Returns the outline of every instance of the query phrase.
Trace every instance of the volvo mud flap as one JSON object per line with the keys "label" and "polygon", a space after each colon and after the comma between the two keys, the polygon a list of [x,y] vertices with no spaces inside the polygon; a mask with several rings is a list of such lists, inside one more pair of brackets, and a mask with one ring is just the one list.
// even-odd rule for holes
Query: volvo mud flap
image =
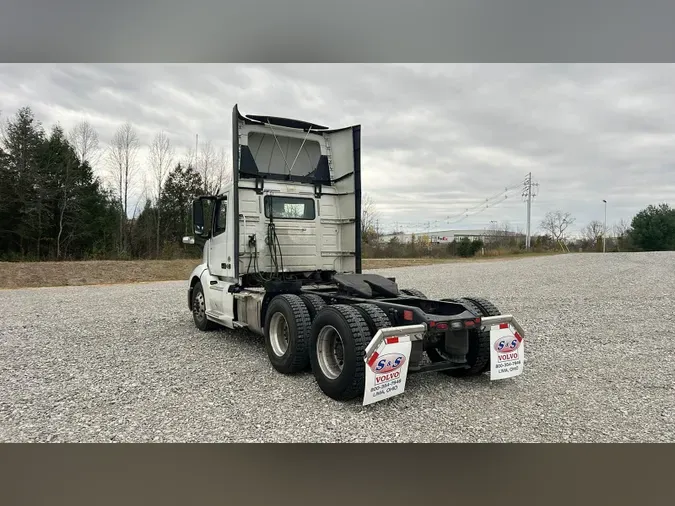
{"label": "volvo mud flap", "polygon": [[403,393],[405,389],[411,351],[413,341],[423,339],[423,335],[427,328],[426,324],[395,327],[390,327],[379,330],[368,345],[365,352],[366,372],[363,405],[371,404]]}
{"label": "volvo mud flap", "polygon": [[500,315],[492,317],[483,317],[481,324],[486,327],[490,327],[490,368],[489,372],[491,381],[510,378],[520,375],[523,371],[524,359],[524,331],[512,315]]}

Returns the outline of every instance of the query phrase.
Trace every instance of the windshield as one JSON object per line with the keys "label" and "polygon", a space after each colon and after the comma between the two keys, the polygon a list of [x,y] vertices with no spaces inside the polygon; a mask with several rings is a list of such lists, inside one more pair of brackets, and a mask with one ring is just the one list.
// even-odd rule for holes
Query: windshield
{"label": "windshield", "polygon": [[252,132],[248,136],[248,147],[260,172],[272,174],[289,174],[289,167],[292,176],[307,176],[315,170],[321,157],[320,143],[315,140],[306,139],[303,144],[303,138],[287,137],[265,133]]}

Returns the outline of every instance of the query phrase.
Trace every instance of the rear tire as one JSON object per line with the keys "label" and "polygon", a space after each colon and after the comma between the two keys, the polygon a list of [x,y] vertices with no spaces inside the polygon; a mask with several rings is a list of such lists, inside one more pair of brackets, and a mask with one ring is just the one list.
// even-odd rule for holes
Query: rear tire
{"label": "rear tire", "polygon": [[310,320],[313,321],[316,315],[321,309],[327,305],[325,301],[319,296],[315,294],[300,294],[299,296],[305,304],[307,308],[310,315]]}
{"label": "rear tire", "polygon": [[392,322],[385,312],[376,305],[367,303],[359,303],[351,306],[357,309],[366,322],[371,333],[371,337],[375,335],[379,329],[386,328],[392,326]]}
{"label": "rear tire", "polygon": [[[498,308],[493,303],[488,300],[484,298],[472,297],[466,297],[465,299],[473,303],[480,308],[484,316],[498,316],[502,314]],[[489,357],[487,361],[480,373],[487,371],[491,366]],[[487,345],[489,349],[489,337],[490,331],[488,328],[487,332],[488,338],[488,343]],[[488,352],[488,358],[489,356],[489,350]]]}
{"label": "rear tire", "polygon": [[306,369],[309,363],[308,351],[309,333],[311,324],[309,311],[300,297],[292,294],[285,294],[274,297],[270,303],[266,313],[264,332],[265,347],[272,366],[279,372],[285,374],[292,374]]}
{"label": "rear tire", "polygon": [[493,303],[486,299],[477,297],[466,297],[464,298],[480,308],[484,316],[497,316],[502,315],[500,311]]}
{"label": "rear tire", "polygon": [[[469,329],[469,349],[466,358],[469,369],[452,369],[441,371],[445,374],[455,377],[475,376],[481,374],[490,367],[490,331],[481,329]],[[480,307],[469,299],[463,298],[452,300],[462,303],[478,315],[484,314]],[[438,362],[446,359],[438,349],[430,349],[426,352],[432,362]]]}
{"label": "rear tire", "polygon": [[364,359],[365,349],[372,337],[366,321],[358,310],[347,304],[326,305],[317,315],[312,325],[310,336],[310,360],[315,378],[319,387],[326,395],[335,400],[342,401],[350,400],[362,395],[365,387],[365,364]]}
{"label": "rear tire", "polygon": [[429,298],[422,292],[416,289],[402,289],[399,291],[409,296],[416,297],[425,299]]}
{"label": "rear tire", "polygon": [[206,315],[206,307],[205,296],[201,282],[197,282],[193,288],[191,305],[192,309],[194,323],[197,328],[202,331],[210,331],[218,328],[218,324],[208,319]]}

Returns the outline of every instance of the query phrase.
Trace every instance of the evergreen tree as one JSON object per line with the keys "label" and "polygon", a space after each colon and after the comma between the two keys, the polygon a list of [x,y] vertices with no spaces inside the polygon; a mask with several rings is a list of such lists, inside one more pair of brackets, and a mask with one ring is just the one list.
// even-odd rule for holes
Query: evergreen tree
{"label": "evergreen tree", "polygon": [[12,251],[18,252],[22,256],[33,253],[40,233],[42,213],[42,197],[41,176],[39,168],[41,156],[45,142],[45,134],[41,124],[34,117],[32,110],[28,107],[22,107],[13,118],[7,120],[2,141],[5,161],[0,182],[2,189],[2,201],[0,205],[0,213],[3,217],[2,228],[7,240],[3,242],[3,252]]}
{"label": "evergreen tree", "polygon": [[643,250],[649,251],[668,250],[675,250],[675,209],[670,208],[668,204],[663,203],[656,206],[650,205],[645,209],[639,212],[632,220],[629,236],[634,245]]}
{"label": "evergreen tree", "polygon": [[192,201],[202,194],[204,185],[200,174],[190,166],[184,166],[179,163],[169,174],[163,188],[162,194],[160,198],[161,214],[166,225],[163,229],[165,233],[165,240],[181,244],[183,236],[191,234],[192,224]]}

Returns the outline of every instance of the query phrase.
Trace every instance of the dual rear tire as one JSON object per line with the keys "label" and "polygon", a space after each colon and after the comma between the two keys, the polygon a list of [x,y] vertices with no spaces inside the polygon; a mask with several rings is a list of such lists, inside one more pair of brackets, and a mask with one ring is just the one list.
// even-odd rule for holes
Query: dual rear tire
{"label": "dual rear tire", "polygon": [[264,328],[264,340],[267,353],[272,366],[278,371],[284,374],[290,374],[302,371],[308,367],[309,363],[308,350],[311,319],[310,313],[305,303],[298,295],[290,294],[283,294],[273,298],[267,310]]}
{"label": "dual rear tire", "polygon": [[335,400],[344,401],[350,400],[362,395],[365,387],[366,367],[364,359],[366,347],[379,330],[391,326],[391,322],[386,313],[374,304],[363,303],[352,305],[338,304],[325,306],[316,316],[311,326],[309,346],[309,359],[316,382],[323,393]]}
{"label": "dual rear tire", "polygon": [[310,367],[320,389],[328,396],[336,400],[350,400],[362,395],[365,386],[366,366],[364,360],[365,348],[378,330],[391,324],[386,314],[376,306],[371,304],[346,305],[342,304],[327,305],[320,297],[311,295],[279,295],[272,300],[268,308],[264,329],[265,345],[272,367],[284,374],[297,373]]}

